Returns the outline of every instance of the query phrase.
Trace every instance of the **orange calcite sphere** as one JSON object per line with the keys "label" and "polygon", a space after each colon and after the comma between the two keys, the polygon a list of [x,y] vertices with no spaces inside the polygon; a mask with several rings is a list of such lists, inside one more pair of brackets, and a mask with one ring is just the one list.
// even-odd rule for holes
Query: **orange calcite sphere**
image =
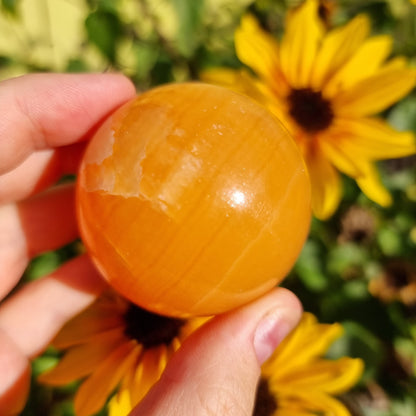
{"label": "orange calcite sphere", "polygon": [[310,185],[303,161],[296,145],[279,121],[266,110],[249,98],[224,88],[200,83],[169,84],[146,92],[123,106],[104,123],[89,144],[80,169],[77,187],[77,207],[82,238],[96,265],[113,288],[138,305],[156,313],[179,317],[217,314],[246,303],[263,294],[281,281],[294,264],[308,233],[311,215],[310,206]]}

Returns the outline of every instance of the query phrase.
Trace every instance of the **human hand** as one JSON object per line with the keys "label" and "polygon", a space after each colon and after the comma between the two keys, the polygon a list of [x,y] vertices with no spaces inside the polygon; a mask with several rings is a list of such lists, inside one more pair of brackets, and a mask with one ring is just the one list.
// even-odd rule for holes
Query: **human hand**
{"label": "human hand", "polygon": [[[75,217],[73,186],[52,186],[64,173],[75,173],[86,141],[104,118],[136,93],[133,86],[125,77],[110,74],[80,75],[36,74],[8,80],[0,83],[0,207],[0,300],[4,298],[18,282],[31,258],[47,250],[53,250],[75,239],[78,234]],[[6,416],[19,413],[25,403],[30,382],[30,372],[29,359],[42,351],[65,322],[88,305],[103,288],[102,281],[86,256],[80,256],[64,265],[52,274],[25,286],[0,304],[0,415]]]}
{"label": "human hand", "polygon": [[[30,258],[46,250],[52,250],[74,239],[78,234],[74,212],[73,186],[50,187],[64,173],[75,172],[87,138],[107,115],[134,94],[134,87],[123,77],[112,75],[32,75],[0,84],[0,108],[4,117],[0,122],[0,222],[0,299],[7,295],[19,280]],[[298,300],[287,290],[277,289],[247,306],[215,318],[191,336],[170,362],[163,376],[131,415],[200,415],[216,414],[237,416],[251,414],[261,364],[300,318],[301,310]],[[67,263],[50,275],[27,285],[4,301],[0,306],[0,415],[17,414],[24,405],[30,381],[29,359],[40,353],[66,321],[90,304],[105,285],[85,255]]]}

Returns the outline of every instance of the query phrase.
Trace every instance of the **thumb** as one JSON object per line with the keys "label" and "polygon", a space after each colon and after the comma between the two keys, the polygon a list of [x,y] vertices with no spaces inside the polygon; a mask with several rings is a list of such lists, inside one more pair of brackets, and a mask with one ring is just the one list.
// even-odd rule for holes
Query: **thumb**
{"label": "thumb", "polygon": [[302,310],[298,299],[286,289],[278,288],[252,303],[231,312],[215,317],[188,338],[171,360],[162,376],[141,403],[131,412],[130,416],[144,415],[149,416],[206,416],[210,415],[235,416],[248,416],[252,414],[261,364],[267,359],[282,340],[298,323]]}

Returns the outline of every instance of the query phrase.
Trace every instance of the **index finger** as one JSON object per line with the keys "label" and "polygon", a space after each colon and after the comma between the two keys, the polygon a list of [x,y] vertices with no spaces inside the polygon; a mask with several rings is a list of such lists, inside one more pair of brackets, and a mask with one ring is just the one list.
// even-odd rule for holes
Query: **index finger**
{"label": "index finger", "polygon": [[0,174],[7,172],[20,164],[34,151],[68,145],[83,139],[107,116],[119,106],[136,94],[133,84],[124,76],[115,74],[32,74],[0,82],[0,89],[0,145]]}

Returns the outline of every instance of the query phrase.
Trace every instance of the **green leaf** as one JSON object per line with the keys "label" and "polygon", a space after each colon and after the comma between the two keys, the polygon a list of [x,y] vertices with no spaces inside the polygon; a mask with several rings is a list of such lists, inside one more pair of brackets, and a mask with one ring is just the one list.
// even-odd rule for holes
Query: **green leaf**
{"label": "green leaf", "polygon": [[327,264],[328,270],[331,274],[341,276],[347,276],[351,273],[355,274],[353,269],[357,269],[359,267],[363,267],[365,263],[368,258],[367,252],[365,248],[356,244],[350,243],[340,245],[336,246],[329,254]]}
{"label": "green leaf", "polygon": [[[150,72],[155,65],[159,56],[160,45],[153,43],[136,42],[127,45],[123,45],[124,49],[121,46],[118,50],[118,61],[121,67],[129,73],[132,73],[137,80],[144,80],[148,77]],[[127,59],[123,63],[123,57],[127,55]]]}
{"label": "green leaf", "polygon": [[89,39],[113,64],[116,60],[116,54],[117,44],[122,32],[123,27],[117,15],[110,11],[106,10],[98,10],[93,12],[86,18],[85,25]]}
{"label": "green leaf", "polygon": [[83,72],[88,72],[88,65],[80,58],[78,59],[70,59],[67,65],[66,72],[72,72],[76,73]]}
{"label": "green leaf", "polygon": [[414,340],[406,338],[397,338],[394,342],[394,347],[396,352],[402,360],[400,361],[407,363],[407,365],[411,367],[411,370],[414,375],[416,375],[416,345]]}
{"label": "green leaf", "polygon": [[200,44],[201,34],[201,30],[203,29],[202,22],[204,0],[171,0],[176,11],[177,17],[179,24],[177,36],[177,45],[180,52],[183,56],[190,57],[195,51]]}
{"label": "green leaf", "polygon": [[32,361],[32,370],[33,376],[37,377],[38,376],[43,373],[52,368],[59,362],[59,357],[55,354],[56,355],[49,354],[45,354],[41,356]]}
{"label": "green leaf", "polygon": [[322,269],[321,255],[319,247],[315,241],[309,240],[305,244],[294,268],[295,274],[296,272],[304,285],[310,290],[314,292],[322,292],[328,287],[328,279]]}
{"label": "green leaf", "polygon": [[403,131],[410,130],[416,132],[416,93],[407,97],[394,106],[394,107],[390,112],[388,118],[389,123],[399,131]]}
{"label": "green leaf", "polygon": [[383,253],[388,256],[393,256],[400,255],[402,248],[402,242],[400,236],[396,230],[390,227],[385,227],[380,229],[377,236],[378,243]]}
{"label": "green leaf", "polygon": [[26,281],[35,280],[52,272],[62,265],[66,261],[71,259],[80,254],[84,249],[82,243],[78,240],[74,241],[67,245],[60,248],[60,249],[43,253],[32,259],[24,274],[24,280]]}
{"label": "green leaf", "polygon": [[1,0],[1,4],[2,8],[9,12],[13,14],[16,14],[17,12],[17,7],[19,0]]}
{"label": "green leaf", "polygon": [[174,81],[173,70],[173,64],[169,56],[161,51],[159,56],[155,64],[150,71],[151,79],[153,85],[157,85]]}
{"label": "green leaf", "polygon": [[[382,177],[383,181],[390,190],[395,190],[404,191],[413,184],[415,183],[415,172],[411,169],[405,169],[392,172],[384,172],[381,169]],[[407,159],[399,159],[404,163]]]}
{"label": "green leaf", "polygon": [[55,251],[51,251],[40,255],[32,260],[29,266],[25,272],[25,279],[29,280],[35,280],[40,277],[44,276],[52,272],[57,269],[60,265],[62,261],[59,252]]}
{"label": "green leaf", "polygon": [[328,352],[328,356],[333,359],[345,356],[352,357],[357,357],[363,359],[365,366],[363,381],[373,378],[377,373],[385,357],[385,353],[383,345],[377,337],[357,322],[349,321],[345,321],[343,325],[345,333],[342,337],[335,341]]}

